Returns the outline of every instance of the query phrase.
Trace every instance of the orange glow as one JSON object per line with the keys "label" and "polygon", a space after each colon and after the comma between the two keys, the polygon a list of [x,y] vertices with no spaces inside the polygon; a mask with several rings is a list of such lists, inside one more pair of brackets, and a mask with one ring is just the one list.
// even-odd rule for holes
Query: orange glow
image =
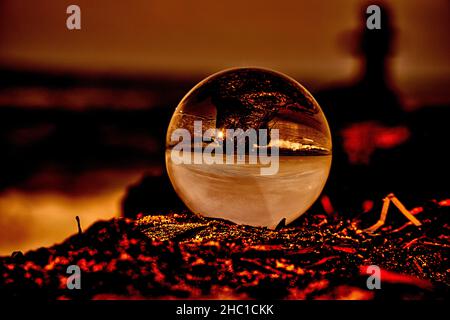
{"label": "orange glow", "polygon": [[[84,230],[98,219],[109,219],[120,215],[120,202],[126,191],[126,187],[140,179],[142,171],[136,169],[131,171],[103,171],[93,172],[72,178],[71,186],[79,185],[75,189],[69,190],[62,187],[58,190],[49,190],[41,189],[37,191],[9,189],[0,194],[0,230],[0,255],[8,255],[17,250],[25,251],[43,246],[48,246],[62,241],[77,231],[75,216],[79,216]],[[57,179],[53,183],[62,184]]]}
{"label": "orange glow", "polygon": [[[300,76],[299,80],[324,85],[350,77],[357,67],[355,59],[351,56],[363,2],[359,0],[335,1],[266,1],[248,0],[213,1],[203,0],[192,1],[136,0],[131,4],[121,1],[91,0],[76,0],[82,11],[82,30],[69,33],[65,25],[67,1],[41,1],[37,6],[24,1],[5,0],[0,3],[0,61],[6,66],[30,67],[39,69],[70,70],[93,72],[195,74],[205,74],[233,66],[256,65],[267,67]],[[448,16],[448,0],[425,1],[415,0],[411,1],[392,1],[388,3],[394,14],[398,31],[394,72],[401,90],[407,93],[409,104],[413,106],[421,100],[449,100],[448,77],[449,70],[448,55],[450,44],[447,40],[450,20]]]}

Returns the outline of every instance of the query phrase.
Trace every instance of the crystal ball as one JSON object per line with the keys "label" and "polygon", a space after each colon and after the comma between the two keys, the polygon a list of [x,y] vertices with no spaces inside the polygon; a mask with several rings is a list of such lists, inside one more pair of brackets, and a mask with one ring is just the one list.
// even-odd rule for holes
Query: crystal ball
{"label": "crystal ball", "polygon": [[185,95],[175,110],[169,125],[166,141],[166,165],[169,177],[177,194],[191,211],[207,217],[221,218],[240,224],[273,228],[283,220],[288,223],[302,215],[318,198],[327,180],[332,160],[332,147],[330,131],[325,117],[319,105],[310,93],[295,80],[281,73],[261,68],[234,68],[211,75],[199,83]]}

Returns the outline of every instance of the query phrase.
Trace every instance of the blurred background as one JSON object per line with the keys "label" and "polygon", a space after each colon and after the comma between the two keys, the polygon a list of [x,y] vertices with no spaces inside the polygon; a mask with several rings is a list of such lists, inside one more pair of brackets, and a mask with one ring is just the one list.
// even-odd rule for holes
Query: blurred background
{"label": "blurred background", "polygon": [[[399,0],[387,3],[375,2],[382,7],[382,30],[365,30],[367,6],[374,3],[360,0],[294,1],[131,0],[127,1],[0,0],[0,255],[6,255],[15,250],[26,250],[59,242],[76,232],[75,215],[80,216],[84,229],[95,221],[121,215],[134,216],[139,213],[162,213],[183,208],[167,180],[164,163],[164,140],[168,122],[178,102],[189,89],[207,75],[225,68],[241,66],[255,66],[271,68],[292,76],[310,90],[324,109],[334,136],[334,164],[324,193],[330,201],[317,202],[317,210],[324,210],[319,204],[330,203],[339,214],[350,215],[377,209],[382,197],[393,191],[409,206],[428,200],[448,196],[449,158],[445,151],[448,147],[450,108],[450,44],[447,37],[450,26],[450,1]],[[68,30],[66,9],[71,3],[81,7],[81,30]]]}

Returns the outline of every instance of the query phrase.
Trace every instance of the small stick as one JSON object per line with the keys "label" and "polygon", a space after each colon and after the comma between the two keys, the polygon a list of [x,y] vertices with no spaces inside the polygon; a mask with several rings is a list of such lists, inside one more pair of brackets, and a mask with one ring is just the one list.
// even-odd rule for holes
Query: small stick
{"label": "small stick", "polygon": [[422,275],[424,273],[422,268],[417,261],[416,258],[413,258],[413,261],[414,265]]}
{"label": "small stick", "polygon": [[83,231],[82,232],[81,224],[79,216],[76,216],[76,219],[78,227],[78,234],[81,235]]}
{"label": "small stick", "polygon": [[375,231],[384,224],[386,219],[389,207],[390,202],[390,198],[389,195],[383,199],[383,205],[381,213],[380,218],[375,224],[367,229],[366,230],[366,231],[371,233]]}
{"label": "small stick", "polygon": [[390,202],[392,201],[393,203],[408,220],[416,226],[420,226],[422,225],[420,221],[411,214],[392,192],[388,196],[383,199],[383,205],[381,213],[380,218],[374,225],[370,227],[365,230],[367,232],[372,233],[382,226],[383,225],[384,225],[389,207]]}
{"label": "small stick", "polygon": [[409,221],[407,222],[403,225],[400,227],[398,227],[398,228],[391,231],[388,233],[396,233],[401,231],[407,227],[413,224],[411,223],[413,222]]}
{"label": "small stick", "polygon": [[398,198],[391,194],[391,200],[394,204],[402,213],[407,218],[416,226],[420,226],[422,225],[420,221],[413,216],[404,206],[398,199]]}
{"label": "small stick", "polygon": [[410,241],[405,245],[402,247],[408,249],[420,239],[424,237],[419,237],[417,238],[416,238]]}
{"label": "small stick", "polygon": [[433,242],[424,241],[423,243],[422,241],[422,244],[427,245],[433,246],[437,246],[445,248],[450,248],[450,245],[446,244],[439,243]]}

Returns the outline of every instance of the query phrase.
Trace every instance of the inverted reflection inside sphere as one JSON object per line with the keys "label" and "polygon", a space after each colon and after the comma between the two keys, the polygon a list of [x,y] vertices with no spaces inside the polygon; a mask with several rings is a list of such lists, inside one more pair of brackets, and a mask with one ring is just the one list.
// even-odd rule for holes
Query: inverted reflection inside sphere
{"label": "inverted reflection inside sphere", "polygon": [[173,114],[168,131],[166,145],[166,165],[172,183],[179,196],[192,211],[208,217],[221,218],[248,225],[274,227],[285,217],[288,224],[305,212],[319,196],[327,179],[331,163],[331,139],[327,122],[318,104],[307,90],[294,80],[280,73],[264,69],[250,68],[238,68],[217,73],[207,78],[194,87],[181,101]]}

